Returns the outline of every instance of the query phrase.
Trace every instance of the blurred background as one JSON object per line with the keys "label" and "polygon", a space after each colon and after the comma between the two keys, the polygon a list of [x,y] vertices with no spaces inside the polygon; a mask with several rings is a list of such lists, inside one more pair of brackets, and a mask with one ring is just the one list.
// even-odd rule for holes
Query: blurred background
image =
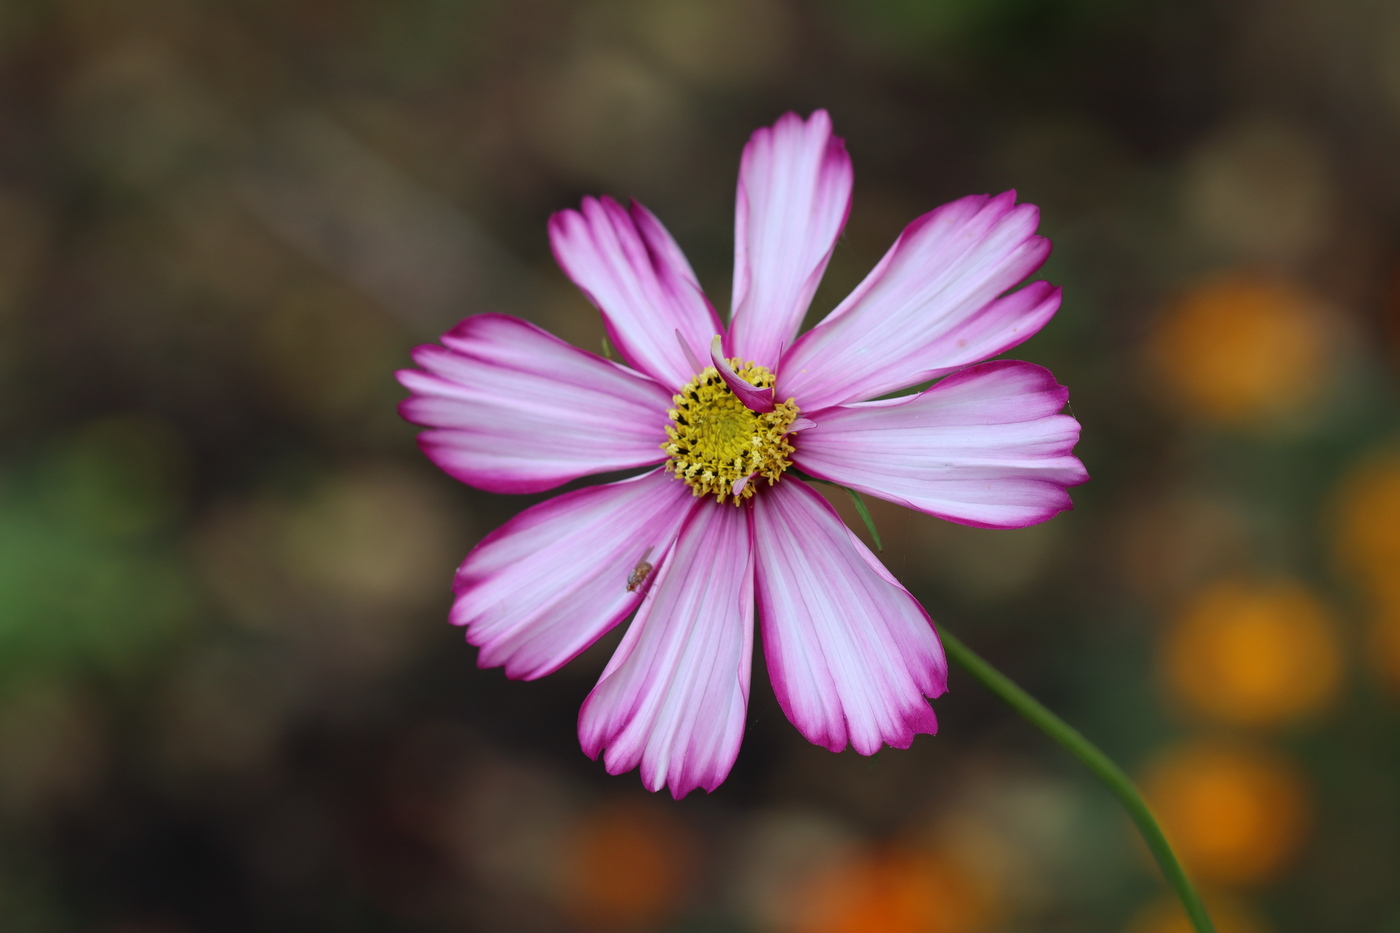
{"label": "blurred background", "polygon": [[619,633],[553,677],[524,685],[485,670],[446,619],[452,570],[479,537],[534,500],[475,493],[428,465],[394,411],[407,352],[472,312],[506,310],[597,351],[599,319],[551,262],[544,222],[587,192],[639,197],[678,237],[718,306],[728,307],[736,162],[749,133],[789,109],[829,108],[857,167],[854,209],[813,312],[831,309],[915,216],[960,195],[1015,189],[1041,207],[1065,306],[1048,328],[1011,355],[1049,366],[1069,388],[1092,483],[1075,490],[1077,510],[1025,531],[980,531],[877,506],[887,562],[933,614],[1089,735],[1140,778],[1227,933],[1400,932],[1400,5],[1376,0],[69,0],[0,2],[0,929],[22,933],[221,933],[225,931],[732,931],[758,933],[1175,933],[1186,929],[1124,816],[1075,763],[955,670],[937,736],[867,759],[808,746],[780,713],[757,658],[749,729],[734,773],[717,792],[674,803],[582,756],[574,719]]}

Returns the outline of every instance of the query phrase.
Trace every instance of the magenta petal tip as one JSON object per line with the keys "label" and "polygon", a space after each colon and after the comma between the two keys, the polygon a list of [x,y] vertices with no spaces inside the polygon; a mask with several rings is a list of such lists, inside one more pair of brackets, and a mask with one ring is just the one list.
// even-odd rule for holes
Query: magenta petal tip
{"label": "magenta petal tip", "polygon": [[723,356],[721,336],[716,335],[711,342],[711,360],[713,365],[732,392],[752,411],[764,413],[774,410],[773,388],[758,388],[736,374],[728,360]]}

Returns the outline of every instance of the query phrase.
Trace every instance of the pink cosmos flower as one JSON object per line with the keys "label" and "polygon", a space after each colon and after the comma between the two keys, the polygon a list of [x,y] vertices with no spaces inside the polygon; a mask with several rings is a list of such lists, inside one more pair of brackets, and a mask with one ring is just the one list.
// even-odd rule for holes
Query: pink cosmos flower
{"label": "pink cosmos flower", "polygon": [[[676,242],[645,207],[592,198],[553,217],[548,230],[559,265],[599,309],[625,366],[575,348],[529,323],[493,313],[472,317],[412,355],[417,367],[397,374],[411,394],[400,407],[432,461],[459,480],[494,493],[536,493],[597,472],[655,467],[631,479],[569,491],[523,512],[481,541],[456,573],[451,619],[480,650],[479,664],[527,680],[554,672],[635,611],[635,617],[579,715],[582,749],[616,774],[638,767],[649,790],[713,790],[728,775],[740,747],[749,693],[755,605],[771,682],[784,712],[806,738],[833,751],[909,747],[915,734],[937,731],[930,703],[946,689],[946,661],[930,616],[794,470],[963,524],[994,528],[1030,526],[1072,506],[1066,488],[1088,479],[1073,451],[1080,425],[1062,410],[1068,391],[1040,366],[1014,361],[983,362],[1034,335],[1059,308],[1060,290],[1040,280],[1010,292],[1043,264],[1051,244],[1036,233],[1039,211],[1007,194],[965,197],[914,220],[859,287],[811,331],[796,335],[849,212],[853,176],[849,158],[823,110],[805,121],[791,113],[755,133],[743,152],[738,185],[732,323],[724,328]],[[931,389],[882,398],[937,378]]]}

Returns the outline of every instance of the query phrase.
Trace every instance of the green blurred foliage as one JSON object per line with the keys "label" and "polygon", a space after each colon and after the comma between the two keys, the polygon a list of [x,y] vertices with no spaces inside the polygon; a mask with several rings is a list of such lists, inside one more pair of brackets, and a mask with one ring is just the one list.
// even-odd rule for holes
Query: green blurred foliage
{"label": "green blurred foliage", "polygon": [[11,467],[0,483],[0,678],[98,670],[118,673],[132,670],[153,652],[166,651],[192,620],[197,597],[175,546],[174,533],[187,505],[190,464],[177,436],[168,425],[143,415],[110,418],[85,425],[28,462]]}

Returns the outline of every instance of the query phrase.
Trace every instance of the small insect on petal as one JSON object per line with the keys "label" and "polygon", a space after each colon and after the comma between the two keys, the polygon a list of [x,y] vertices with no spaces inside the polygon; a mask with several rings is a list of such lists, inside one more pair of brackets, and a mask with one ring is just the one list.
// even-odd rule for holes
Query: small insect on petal
{"label": "small insect on petal", "polygon": [[647,559],[654,548],[648,546],[632,571],[628,575],[626,587],[628,592],[636,592],[645,582],[653,570],[653,566]]}

